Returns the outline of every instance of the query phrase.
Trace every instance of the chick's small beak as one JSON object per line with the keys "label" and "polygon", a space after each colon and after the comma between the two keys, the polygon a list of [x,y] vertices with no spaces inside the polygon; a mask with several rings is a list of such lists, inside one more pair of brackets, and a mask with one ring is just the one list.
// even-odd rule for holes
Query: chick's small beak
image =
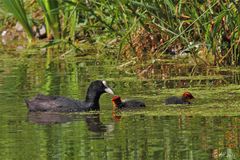
{"label": "chick's small beak", "polygon": [[114,95],[114,93],[110,88],[106,88],[105,91],[107,93]]}

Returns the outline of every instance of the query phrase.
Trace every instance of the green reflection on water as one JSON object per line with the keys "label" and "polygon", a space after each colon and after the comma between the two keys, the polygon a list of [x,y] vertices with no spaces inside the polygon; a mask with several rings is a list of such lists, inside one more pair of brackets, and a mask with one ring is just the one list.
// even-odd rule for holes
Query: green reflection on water
{"label": "green reflection on water", "polygon": [[[129,75],[123,71],[117,70],[115,64],[110,60],[85,57],[73,60],[69,59],[52,61],[42,56],[29,58],[10,57],[2,54],[0,78],[0,109],[1,113],[0,138],[0,159],[126,159],[195,159],[240,158],[239,145],[239,125],[240,121],[239,96],[239,73],[228,71],[223,73],[214,69],[204,69],[197,71],[198,75],[188,75],[188,70],[181,76],[174,70],[173,75],[170,70],[167,79],[159,75],[167,71],[159,69],[153,77],[139,77],[135,75]],[[123,98],[130,98],[143,99],[147,105],[147,109],[123,112],[121,120],[117,122],[112,119],[112,112],[111,95],[103,95],[101,99],[101,111],[92,113],[52,113],[48,114],[44,113],[29,114],[22,99],[41,93],[52,95],[61,95],[84,100],[86,90],[90,82],[96,79],[106,79],[115,92]],[[184,90],[189,90],[196,98],[191,106],[166,106],[162,103],[167,96],[176,95],[181,95]]]}

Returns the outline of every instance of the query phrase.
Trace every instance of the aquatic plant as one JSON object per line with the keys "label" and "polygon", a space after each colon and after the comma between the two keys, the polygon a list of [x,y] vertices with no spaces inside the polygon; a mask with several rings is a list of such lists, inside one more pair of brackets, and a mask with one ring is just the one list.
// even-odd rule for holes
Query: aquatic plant
{"label": "aquatic plant", "polygon": [[4,8],[14,16],[19,22],[23,27],[25,31],[27,34],[27,36],[30,43],[34,37],[30,22],[27,16],[26,11],[24,7],[24,3],[23,0],[3,0],[2,2],[4,6]]}
{"label": "aquatic plant", "polygon": [[[141,58],[146,56],[151,58],[162,55],[161,53],[173,54],[176,55],[185,53],[189,53],[195,57],[199,58],[198,52],[203,51],[206,47],[207,54],[212,54],[214,57],[214,62],[209,63],[221,65],[224,64],[235,65],[239,64],[239,28],[239,7],[235,3],[230,1],[222,2],[216,1],[206,2],[196,1],[191,3],[183,1],[173,2],[175,1],[166,1],[162,2],[158,1],[132,1],[128,8],[131,9],[134,16],[139,17],[140,26],[136,32],[130,33],[131,42],[124,51],[129,56],[129,47],[133,47],[134,50],[137,57]],[[208,61],[206,58],[204,61]]]}
{"label": "aquatic plant", "polygon": [[71,1],[64,1],[63,6],[64,7],[62,7],[64,11],[63,12],[64,16],[63,17],[63,27],[62,25],[63,31],[63,35],[66,39],[67,36],[74,44],[75,38],[78,19],[78,15],[79,13],[77,9],[78,5],[78,4],[77,0],[73,0]]}
{"label": "aquatic plant", "polygon": [[60,39],[61,35],[61,29],[59,13],[59,5],[57,0],[37,0],[38,3],[41,7],[43,11],[45,19],[45,23],[47,31],[48,38],[51,39],[53,38]]}
{"label": "aquatic plant", "polygon": [[[98,1],[94,0],[88,1],[66,0],[62,1],[54,0],[38,0],[35,4],[41,6],[45,18],[45,22],[49,39],[55,38],[58,42],[64,42],[68,41],[76,46],[80,40],[84,39],[90,42],[96,42],[105,46],[112,46],[118,44],[120,51],[119,55],[124,58],[135,57],[139,60],[143,61],[148,60],[152,60],[161,58],[163,54],[170,55],[190,55],[193,59],[195,63],[203,63],[209,65],[240,65],[240,49],[239,45],[240,41],[240,15],[239,2],[229,0],[225,1],[202,1],[194,0],[193,2],[181,1],[173,1],[167,0],[163,1],[155,0],[150,0],[132,1],[128,0],[120,1],[112,1],[104,0]],[[21,2],[23,1],[17,0],[13,2]],[[23,3],[21,3],[23,11]]]}

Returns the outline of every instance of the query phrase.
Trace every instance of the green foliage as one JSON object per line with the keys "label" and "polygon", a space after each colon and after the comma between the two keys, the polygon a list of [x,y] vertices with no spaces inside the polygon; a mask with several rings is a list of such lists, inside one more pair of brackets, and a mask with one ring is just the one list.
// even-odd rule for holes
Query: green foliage
{"label": "green foliage", "polygon": [[27,17],[26,10],[24,8],[24,4],[23,0],[3,0],[2,2],[4,6],[8,11],[9,12],[13,14],[13,15],[19,22],[23,27],[27,34],[28,38],[28,39],[30,42],[33,38],[33,32],[29,21]]}
{"label": "green foliage", "polygon": [[62,3],[63,15],[64,20],[63,21],[63,34],[64,38],[69,38],[74,42],[75,40],[76,30],[78,23],[77,25],[78,20],[78,16],[79,12],[77,10],[78,4],[77,0],[74,0],[70,1],[65,1]]}
{"label": "green foliage", "polygon": [[[145,51],[146,47],[141,48],[142,44],[152,43],[147,38],[155,37],[154,44],[149,45],[155,45],[157,53],[148,55],[152,58],[160,52],[164,52],[168,49],[177,46],[181,46],[179,53],[187,51],[198,58],[198,53],[203,47],[207,48],[207,54],[211,53],[214,57],[215,64],[222,65],[236,65],[240,64],[239,48],[240,20],[240,16],[239,1],[220,1],[216,0],[212,1],[201,1],[195,0],[191,2],[181,0],[177,1],[163,0],[165,1],[155,0],[147,0],[135,1],[125,0],[119,1],[99,0],[101,1],[94,0],[88,1],[66,0],[62,1],[54,0],[36,0],[42,9],[45,19],[45,23],[47,27],[48,37],[52,36],[56,39],[70,40],[75,46],[80,39],[88,39],[92,42],[105,43],[111,39],[120,40],[120,48],[125,45],[129,44],[132,48],[139,48]],[[5,1],[3,2],[12,10],[18,6],[21,12],[15,11],[17,19],[23,19],[21,23],[27,23],[23,26],[29,30],[31,29],[28,24],[25,14],[22,1]],[[140,33],[151,35],[144,39]],[[146,51],[153,50],[151,46]],[[143,28],[145,31],[137,32]],[[135,46],[132,44],[138,44],[141,46]]]}
{"label": "green foliage", "polygon": [[48,37],[53,36],[58,39],[61,37],[61,28],[59,16],[59,5],[57,0],[37,0],[38,3],[41,7],[43,11],[45,17],[45,21],[47,32]]}

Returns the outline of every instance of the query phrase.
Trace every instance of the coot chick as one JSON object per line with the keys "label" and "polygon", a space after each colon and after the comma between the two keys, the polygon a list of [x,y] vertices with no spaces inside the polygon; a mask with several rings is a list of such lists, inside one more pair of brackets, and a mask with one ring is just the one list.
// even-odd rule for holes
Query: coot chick
{"label": "coot chick", "polygon": [[113,104],[115,107],[121,109],[130,108],[134,109],[132,108],[139,108],[146,107],[145,103],[141,101],[137,100],[128,100],[122,101],[120,96],[114,96],[112,99]]}
{"label": "coot chick", "polygon": [[171,104],[191,104],[190,100],[195,98],[193,96],[190,92],[184,92],[182,96],[183,97],[179,97],[173,96],[166,99],[165,102],[166,105]]}
{"label": "coot chick", "polygon": [[84,101],[80,101],[61,96],[48,96],[40,94],[35,97],[31,100],[25,100],[26,103],[29,110],[30,111],[38,111],[59,112],[77,112],[95,110],[100,110],[99,100],[101,95],[104,93],[107,93],[114,94],[112,90],[107,86],[106,81],[97,80],[92,82],[88,88],[86,96],[86,98]]}

